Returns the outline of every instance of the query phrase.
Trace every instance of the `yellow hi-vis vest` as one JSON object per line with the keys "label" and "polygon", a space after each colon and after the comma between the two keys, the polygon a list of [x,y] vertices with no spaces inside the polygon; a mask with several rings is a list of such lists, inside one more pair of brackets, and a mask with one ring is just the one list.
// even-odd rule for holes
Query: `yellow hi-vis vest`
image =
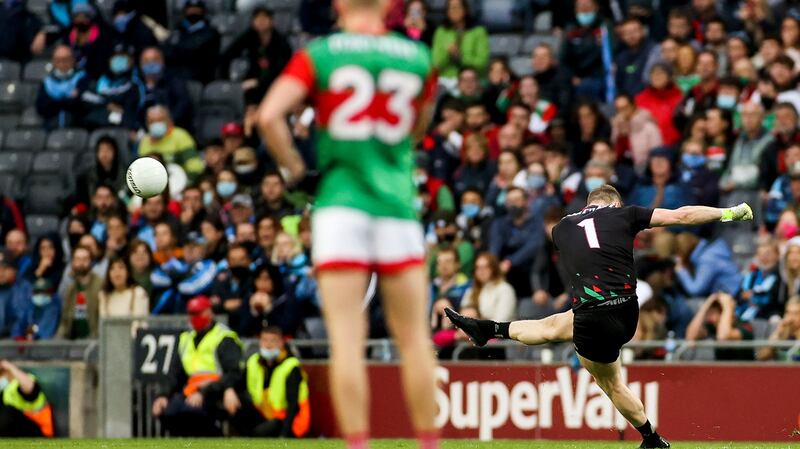
{"label": "yellow hi-vis vest", "polygon": [[35,400],[31,401],[27,401],[22,395],[19,390],[20,385],[18,380],[14,379],[2,390],[2,403],[20,411],[27,417],[36,423],[45,437],[53,437],[54,433],[52,410],[51,406],[47,401],[44,394],[41,390]]}
{"label": "yellow hi-vis vest", "polygon": [[216,350],[224,338],[229,337],[242,346],[237,334],[226,326],[217,323],[203,337],[199,344],[195,347],[195,339],[197,332],[193,330],[181,333],[178,348],[179,354],[183,368],[189,379],[183,391],[187,397],[198,391],[207,384],[218,381],[222,375],[222,370],[216,356]]}
{"label": "yellow hi-vis vest", "polygon": [[[300,361],[294,357],[288,357],[273,369],[268,388],[264,390],[265,375],[265,367],[259,363],[260,354],[256,353],[247,360],[246,367],[247,389],[253,403],[266,419],[285,419],[287,411],[286,384],[288,377],[295,368],[300,367]],[[301,367],[302,378],[298,393],[299,411],[293,420],[292,427],[293,432],[296,437],[302,437],[307,433],[310,427],[310,416],[309,393],[306,374]]]}

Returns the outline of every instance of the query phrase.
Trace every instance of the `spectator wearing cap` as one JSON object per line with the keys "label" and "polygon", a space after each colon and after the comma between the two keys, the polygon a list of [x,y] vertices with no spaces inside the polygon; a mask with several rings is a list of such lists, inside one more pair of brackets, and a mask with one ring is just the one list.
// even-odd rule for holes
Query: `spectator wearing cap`
{"label": "spectator wearing cap", "polygon": [[29,273],[32,269],[32,258],[28,246],[28,239],[26,233],[20,229],[13,229],[6,234],[4,247],[12,257],[12,261],[15,265],[17,269],[17,275],[21,278],[28,277]]}
{"label": "spectator wearing cap", "polygon": [[507,192],[505,201],[507,214],[494,222],[489,243],[489,251],[499,259],[502,272],[506,275],[506,279],[514,288],[519,299],[532,296],[531,275],[534,259],[540,247],[544,242],[544,230],[541,217],[533,214],[528,206],[528,197],[524,189],[513,187]]}
{"label": "spectator wearing cap", "polygon": [[124,257],[116,257],[110,261],[109,266],[103,287],[99,295],[99,310],[100,318],[117,317],[146,317],[149,313],[149,298],[147,292],[133,280],[129,263]]}
{"label": "spectator wearing cap", "polygon": [[91,79],[97,79],[106,72],[109,66],[109,60],[113,53],[115,42],[114,32],[101,21],[96,19],[96,10],[90,3],[77,3],[72,6],[71,13],[71,22],[63,39],[63,43],[71,47],[75,55],[77,70],[84,70]]}
{"label": "spectator wearing cap", "polygon": [[84,71],[75,69],[75,61],[72,50],[68,45],[58,45],[54,50],[51,59],[52,68],[40,85],[36,100],[36,111],[43,119],[45,129],[49,130],[77,126],[80,121],[82,113],[81,95],[88,86],[89,80]]}
{"label": "spectator wearing cap", "polygon": [[174,256],[154,270],[151,277],[155,289],[161,292],[154,299],[153,313],[182,313],[185,302],[190,298],[200,295],[206,295],[210,293],[213,287],[217,273],[217,264],[206,256],[206,241],[199,233],[191,233],[187,238],[180,256]]}
{"label": "spectator wearing cap", "polygon": [[681,133],[675,126],[673,120],[673,113],[682,100],[683,94],[672,79],[672,68],[668,64],[658,63],[653,66],[649,74],[649,83],[635,98],[636,107],[649,112],[658,126],[665,145],[673,145],[680,139]]}
{"label": "spectator wearing cap", "polygon": [[29,341],[50,339],[55,336],[60,320],[61,306],[62,300],[56,293],[55,285],[48,278],[38,278],[32,287],[32,295],[24,297],[24,302],[18,304],[17,315],[11,334],[12,339]]}
{"label": "spectator wearing cap", "polygon": [[690,140],[686,140],[681,147],[681,158],[678,166],[680,182],[684,184],[694,200],[693,204],[715,207],[719,204],[719,179],[717,174],[707,168],[707,161],[704,142]]}
{"label": "spectator wearing cap", "polygon": [[649,152],[654,148],[662,145],[662,138],[660,130],[653,118],[647,110],[638,108],[630,95],[621,94],[616,97],[614,102],[616,113],[612,119],[612,127],[611,140],[614,145],[618,160],[632,163],[638,173],[644,172],[648,159]]}
{"label": "spectator wearing cap", "polygon": [[768,194],[768,200],[766,205],[764,221],[769,230],[775,226],[782,212],[796,204],[800,198],[800,144],[794,144],[787,148],[785,152],[785,160],[788,167],[787,173],[777,178],[773,183]]}
{"label": "spectator wearing cap", "polygon": [[3,31],[0,35],[0,59],[8,59],[25,64],[32,56],[41,54],[45,50],[46,37],[42,27],[41,20],[27,8],[25,0],[6,0],[0,10],[0,27]]}
{"label": "spectator wearing cap", "polygon": [[110,58],[106,60],[106,70],[97,80],[92,82],[88,89],[82,94],[82,98],[86,112],[84,119],[84,125],[90,128],[110,127],[119,126],[134,130],[140,127],[139,111],[144,101],[144,87],[139,79],[134,74],[134,62],[131,47],[120,44],[114,47]]}
{"label": "spectator wearing cap", "polygon": [[57,338],[76,339],[97,338],[99,331],[98,325],[99,321],[99,296],[103,283],[103,278],[92,271],[92,253],[87,247],[79,246],[73,250],[70,273],[74,280],[67,288],[63,300],[63,308],[61,318],[57,332]]}
{"label": "spectator wearing cap", "polygon": [[760,188],[761,163],[763,155],[774,151],[774,135],[766,130],[763,126],[764,108],[759,104],[750,102],[743,105],[741,109],[742,125],[742,130],[734,145],[726,168],[723,172],[720,181],[720,189],[726,193],[736,190],[747,190],[754,191]]}
{"label": "spectator wearing cap", "polygon": [[292,54],[292,49],[284,35],[278,31],[274,29],[274,15],[272,10],[263,6],[257,6],[251,13],[250,27],[236,38],[232,44],[223,52],[220,58],[220,68],[226,74],[232,60],[239,58],[246,58],[248,62],[248,68],[242,86],[247,104],[258,104],[261,100],[269,87],[281,72],[288,62]]}
{"label": "spectator wearing cap", "polygon": [[658,147],[651,152],[644,177],[638,183],[628,199],[629,204],[643,207],[675,209],[693,202],[690,194],[684,185],[680,183],[674,166],[672,150],[668,147]]}
{"label": "spectator wearing cap", "polygon": [[195,142],[191,135],[183,128],[176,126],[168,109],[162,105],[148,107],[146,121],[148,133],[141,140],[139,146],[139,156],[154,154],[161,156],[166,163],[173,163],[179,165],[186,173],[190,180],[196,179],[204,170],[204,163],[197,150]]}
{"label": "spectator wearing cap", "polygon": [[619,29],[621,40],[624,46],[615,56],[616,71],[615,76],[616,87],[619,92],[634,96],[644,89],[646,73],[645,68],[649,55],[653,48],[653,44],[646,35],[643,25],[637,18],[630,17],[619,23]]}
{"label": "spectator wearing cap", "polygon": [[207,12],[205,0],[185,0],[183,4],[183,19],[172,32],[165,45],[165,58],[170,67],[180,76],[206,84],[214,80],[217,69],[217,59],[220,52],[220,46],[221,38],[219,32],[214,28],[206,17]]}
{"label": "spectator wearing cap", "polygon": [[112,13],[112,23],[118,34],[118,38],[125,44],[133,47],[135,57],[138,58],[144,48],[148,47],[157,46],[159,43],[153,32],[142,20],[141,16],[137,10],[133,0],[118,0],[114,2]]}
{"label": "spectator wearing cap", "polygon": [[440,77],[438,81],[450,89],[456,85],[456,79],[463,68],[472,68],[479,74],[483,74],[488,66],[489,58],[489,41],[486,29],[482,26],[477,24],[470,11],[470,6],[466,0],[448,0],[446,4],[446,14],[444,23],[437,28],[434,34],[432,46],[432,61]]}
{"label": "spectator wearing cap", "polygon": [[12,254],[7,250],[2,250],[0,253],[0,337],[5,337],[9,336],[13,329],[14,324],[18,317],[18,313],[23,309],[23,305],[27,302],[32,295],[32,287],[30,283],[17,275],[17,269],[14,263]]}
{"label": "spectator wearing cap", "polygon": [[270,171],[265,174],[262,179],[256,196],[255,207],[257,216],[273,216],[280,219],[288,215],[292,215],[296,213],[296,209],[288,201],[286,197],[286,184],[281,174],[277,171]]}
{"label": "spectator wearing cap", "polygon": [[139,61],[139,69],[144,87],[145,97],[143,104],[143,108],[140,112],[140,117],[144,122],[147,108],[157,105],[163,105],[167,107],[177,126],[187,129],[191,129],[193,114],[192,105],[186,82],[183,78],[177,76],[166,70],[163,52],[157,47],[153,46],[142,49]]}
{"label": "spectator wearing cap", "polygon": [[232,157],[235,151],[245,144],[245,140],[243,127],[238,122],[229,122],[224,124],[220,132],[220,137],[222,141],[224,151],[227,157]]}

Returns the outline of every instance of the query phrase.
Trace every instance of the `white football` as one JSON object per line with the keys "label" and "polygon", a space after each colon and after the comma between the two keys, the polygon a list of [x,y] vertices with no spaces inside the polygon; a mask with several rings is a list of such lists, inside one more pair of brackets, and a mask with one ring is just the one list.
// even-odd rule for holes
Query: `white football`
{"label": "white football", "polygon": [[130,190],[136,195],[143,198],[149,198],[158,195],[164,191],[168,182],[168,176],[166,168],[156,159],[149,157],[142,157],[132,162],[128,168],[126,178],[127,184]]}

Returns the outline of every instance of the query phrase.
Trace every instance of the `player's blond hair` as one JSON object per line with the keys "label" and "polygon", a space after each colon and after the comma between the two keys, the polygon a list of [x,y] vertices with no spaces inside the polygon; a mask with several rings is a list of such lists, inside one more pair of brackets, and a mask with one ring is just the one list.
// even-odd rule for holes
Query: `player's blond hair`
{"label": "player's blond hair", "polygon": [[351,8],[376,8],[381,7],[385,0],[338,0],[347,5],[347,6]]}
{"label": "player's blond hair", "polygon": [[587,200],[587,205],[611,205],[615,203],[623,204],[622,197],[616,188],[608,184],[606,184],[589,193]]}

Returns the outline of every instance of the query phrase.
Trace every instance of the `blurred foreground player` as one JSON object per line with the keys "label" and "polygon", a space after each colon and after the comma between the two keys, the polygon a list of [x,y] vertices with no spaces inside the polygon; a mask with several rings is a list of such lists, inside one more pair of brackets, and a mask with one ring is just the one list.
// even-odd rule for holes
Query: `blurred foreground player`
{"label": "blurred foreground player", "polygon": [[638,232],[647,228],[676,225],[699,225],[716,221],[724,222],[749,220],[753,218],[751,207],[744,203],[732,208],[722,209],[700,206],[686,206],[675,210],[642,208],[637,206],[623,207],[621,197],[615,188],[605,185],[591,192],[587,199],[587,206],[579,212],[564,217],[553,229],[553,239],[565,269],[574,276],[570,289],[573,305],[572,310],[539,320],[517,321],[503,323],[467,318],[447,308],[446,313],[456,326],[464,330],[477,346],[484,346],[489,339],[496,338],[512,339],[530,345],[572,340],[580,361],[624,417],[641,433],[643,440],[640,448],[669,448],[669,443],[655,431],[646,416],[642,402],[630,391],[621,375],[619,357],[620,348],[633,337],[637,327],[639,311],[636,293],[636,272],[633,255],[633,243]]}
{"label": "blurred foreground player", "polygon": [[262,137],[291,184],[304,178],[305,166],[293,145],[285,117],[308,96],[317,107],[317,147],[320,176],[312,222],[313,252],[331,347],[331,371],[332,393],[339,425],[351,449],[367,448],[369,415],[366,367],[363,359],[366,323],[362,302],[371,270],[379,272],[387,320],[402,357],[402,380],[412,421],[423,449],[439,447],[434,420],[436,412],[433,369],[435,364],[425,317],[427,299],[423,233],[413,206],[414,197],[412,133],[420,136],[419,125],[425,125],[429,101],[435,87],[435,77],[431,75],[430,51],[422,45],[387,33],[383,20],[389,5],[389,0],[337,0],[342,32],[312,42],[305,50],[298,52],[272,87],[259,109],[259,123]]}

